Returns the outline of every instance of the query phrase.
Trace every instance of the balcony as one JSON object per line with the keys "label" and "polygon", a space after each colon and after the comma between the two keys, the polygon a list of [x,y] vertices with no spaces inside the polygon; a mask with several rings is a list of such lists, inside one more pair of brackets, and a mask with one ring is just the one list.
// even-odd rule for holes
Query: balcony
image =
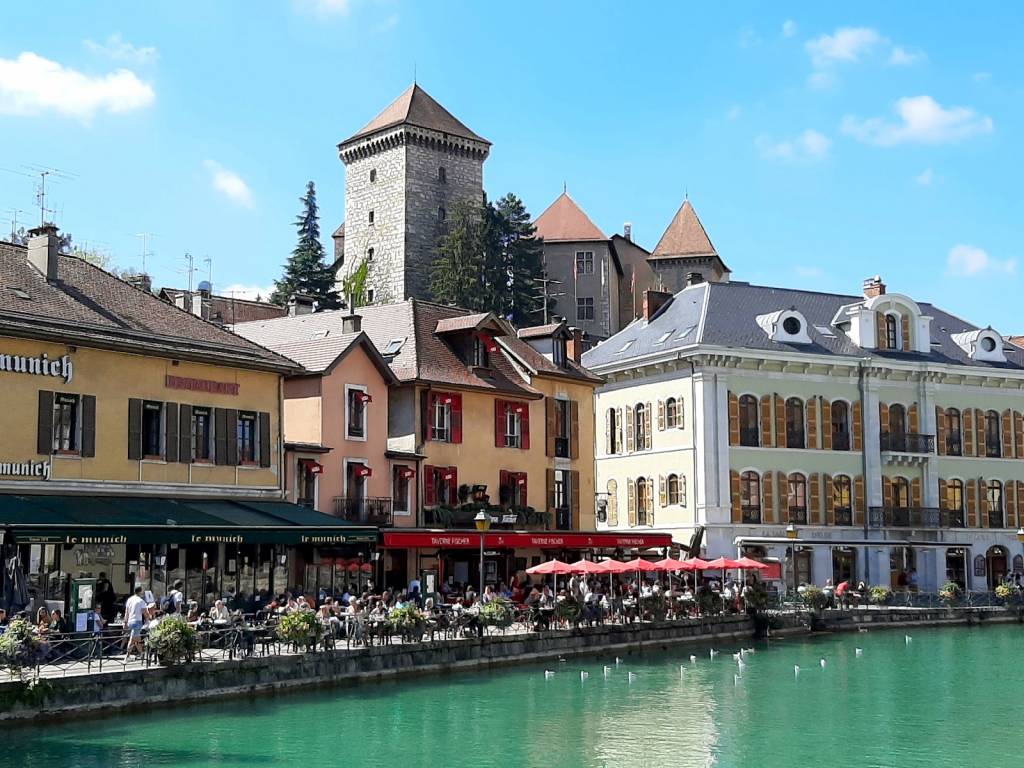
{"label": "balcony", "polygon": [[934,454],[934,435],[929,435],[906,433],[881,433],[880,438],[880,448],[882,452],[893,452],[919,454]]}
{"label": "balcony", "polygon": [[740,427],[740,446],[747,447],[759,447],[759,431],[757,427]]}
{"label": "balcony", "polygon": [[847,507],[848,508],[835,508],[833,512],[834,518],[834,525],[839,526],[853,526],[853,518],[852,509]]}
{"label": "balcony", "polygon": [[806,506],[794,506],[788,508],[788,518],[783,522],[788,523],[806,525],[807,523],[807,510]]}
{"label": "balcony", "polygon": [[332,509],[334,516],[355,523],[380,527],[389,527],[393,525],[392,504],[392,499],[387,497],[333,497],[332,502]]}
{"label": "balcony", "polygon": [[943,527],[960,528],[965,527],[965,515],[963,509],[950,509],[944,508],[942,511]]}
{"label": "balcony", "polygon": [[760,506],[741,506],[741,519],[743,524],[752,525],[757,525],[761,523],[762,519],[762,514]]}
{"label": "balcony", "polygon": [[850,450],[850,436],[849,432],[841,432],[833,431],[832,436],[832,450],[839,451],[846,451]]}
{"label": "balcony", "polygon": [[873,528],[900,528],[937,529],[941,527],[951,527],[951,521],[957,513],[935,507],[870,507],[869,512],[869,526]]}
{"label": "balcony", "polygon": [[994,511],[990,510],[987,515],[988,519],[988,528],[1001,528],[1005,527],[1003,515],[1001,511]]}
{"label": "balcony", "polygon": [[520,530],[549,530],[549,516],[548,512],[535,510],[531,507],[482,507],[476,504],[468,504],[457,507],[441,506],[422,510],[422,518],[425,526],[449,529],[472,529],[476,527],[475,516],[483,509],[491,516],[491,529]]}

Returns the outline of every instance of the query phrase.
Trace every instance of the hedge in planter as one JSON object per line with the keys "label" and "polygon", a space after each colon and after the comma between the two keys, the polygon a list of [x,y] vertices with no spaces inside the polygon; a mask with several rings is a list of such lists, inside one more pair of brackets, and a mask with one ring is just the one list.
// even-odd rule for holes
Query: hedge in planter
{"label": "hedge in planter", "polygon": [[319,642],[323,629],[314,612],[310,611],[295,611],[282,617],[277,628],[278,637],[285,643],[298,647],[313,647]]}
{"label": "hedge in planter", "polygon": [[939,591],[939,597],[947,606],[951,606],[957,603],[959,600],[961,592],[959,585],[955,582],[949,581],[943,585]]}
{"label": "hedge in planter", "polygon": [[417,641],[421,639],[426,627],[425,619],[415,604],[411,603],[391,611],[389,619],[394,629],[402,635],[404,639]]}
{"label": "hedge in planter", "polygon": [[191,661],[198,646],[198,637],[195,629],[189,625],[183,617],[172,617],[162,619],[156,627],[150,630],[146,638],[146,646],[155,656],[161,665],[174,665]]}
{"label": "hedge in planter", "polygon": [[503,629],[509,627],[512,623],[514,615],[511,603],[507,599],[501,598],[496,598],[488,603],[483,605],[481,609],[481,619],[486,626],[491,626]]}
{"label": "hedge in planter", "polygon": [[31,624],[24,619],[14,619],[8,625],[4,633],[0,635],[0,665],[4,666],[13,675],[24,681],[25,672],[29,670],[35,670],[44,660],[48,652],[48,646],[35,632]]}
{"label": "hedge in planter", "polygon": [[892,591],[889,587],[882,585],[875,585],[870,588],[870,600],[873,604],[880,605],[887,604],[891,599],[892,595]]}

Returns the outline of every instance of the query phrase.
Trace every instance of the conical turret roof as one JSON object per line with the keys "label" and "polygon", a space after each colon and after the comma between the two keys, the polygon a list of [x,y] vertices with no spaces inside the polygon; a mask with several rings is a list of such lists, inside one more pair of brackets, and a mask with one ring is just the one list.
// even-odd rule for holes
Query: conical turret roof
{"label": "conical turret roof", "polygon": [[685,200],[654,249],[650,259],[677,257],[706,257],[718,255],[695,211],[689,200]]}
{"label": "conical turret roof", "polygon": [[418,85],[414,83],[393,102],[358,132],[343,142],[342,146],[351,142],[400,125],[410,125],[451,135],[490,145],[488,141],[475,133],[460,121]]}
{"label": "conical turret roof", "polygon": [[536,236],[541,237],[546,241],[595,241],[608,239],[571,197],[564,191],[535,221]]}

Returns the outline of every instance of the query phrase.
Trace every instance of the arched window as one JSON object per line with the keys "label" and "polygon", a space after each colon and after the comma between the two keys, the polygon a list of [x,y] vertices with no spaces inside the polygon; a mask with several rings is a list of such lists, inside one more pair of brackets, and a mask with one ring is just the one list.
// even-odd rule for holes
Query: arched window
{"label": "arched window", "polygon": [[997,480],[992,480],[988,482],[986,490],[986,498],[988,513],[988,526],[992,528],[1000,528],[1004,527],[1003,518],[1003,486],[1001,482]]}
{"label": "arched window", "polygon": [[901,477],[892,478],[892,492],[893,506],[897,509],[905,510],[911,508],[911,486],[908,479]]}
{"label": "arched window", "polygon": [[652,479],[639,478],[636,482],[636,499],[637,525],[651,525],[653,509],[653,483]]}
{"label": "arched window", "polygon": [[962,455],[962,445],[961,414],[959,410],[955,408],[947,408],[944,413],[945,427],[946,453],[949,455],[958,456]]}
{"label": "arched window", "polygon": [[680,424],[679,415],[679,401],[670,397],[665,402],[665,422],[666,428],[678,428]]}
{"label": "arched window", "polygon": [[791,473],[788,478],[788,492],[787,496],[788,514],[788,523],[807,524],[807,483],[805,475],[801,473]]}
{"label": "arched window", "polygon": [[670,474],[667,479],[667,500],[669,505],[676,505],[680,504],[680,479],[678,475],[674,474]]}
{"label": "arched window", "polygon": [[832,449],[845,451],[850,449],[849,405],[844,401],[833,401],[830,408],[831,414],[831,421]]}
{"label": "arched window", "polygon": [[805,448],[804,413],[803,402],[798,398],[793,397],[786,400],[785,406],[786,426],[786,448]]}
{"label": "arched window", "polygon": [[762,518],[761,509],[760,474],[751,470],[741,473],[740,480],[740,498],[742,517],[742,522],[746,524],[759,524]]}
{"label": "arched window", "polygon": [[446,210],[443,206],[439,206],[437,210],[437,215],[438,221],[442,223],[446,221]]}
{"label": "arched window", "polygon": [[898,436],[902,436],[906,434],[906,410],[904,406],[900,404],[889,405],[888,414],[889,427],[888,431],[890,435]]}
{"label": "arched window", "polygon": [[897,319],[894,315],[889,314],[885,316],[885,328],[886,348],[892,350],[899,350],[899,332]]}
{"label": "arched window", "polygon": [[635,450],[642,450],[646,448],[647,433],[646,428],[646,406],[642,403],[638,403],[635,408],[634,424],[635,442]]}
{"label": "arched window", "polygon": [[852,525],[852,489],[850,477],[845,475],[835,475],[832,480],[832,501],[835,525]]}
{"label": "arched window", "polygon": [[759,445],[759,429],[758,400],[755,396],[747,394],[740,397],[739,402],[740,446],[756,447]]}
{"label": "arched window", "polygon": [[987,457],[1001,457],[1000,427],[1000,417],[997,411],[993,410],[988,410],[985,414],[985,451]]}
{"label": "arched window", "polygon": [[441,183],[446,183],[447,179],[446,168],[442,166],[438,168],[438,181]]}
{"label": "arched window", "polygon": [[947,519],[946,524],[951,527],[964,527],[964,485],[962,480],[958,479],[947,480],[945,497],[942,501]]}

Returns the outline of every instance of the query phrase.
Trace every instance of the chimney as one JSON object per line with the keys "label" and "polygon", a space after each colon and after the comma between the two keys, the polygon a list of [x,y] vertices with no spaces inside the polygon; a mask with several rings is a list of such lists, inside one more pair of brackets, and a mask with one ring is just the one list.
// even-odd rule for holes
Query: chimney
{"label": "chimney", "polygon": [[653,316],[666,304],[672,299],[672,294],[664,291],[646,290],[643,294],[643,316],[646,321],[650,321]]}
{"label": "chimney", "polygon": [[152,292],[152,281],[150,275],[143,273],[134,273],[124,276],[124,280],[135,287],[146,292]]}
{"label": "chimney", "polygon": [[354,292],[349,294],[348,301],[349,314],[342,317],[342,329],[343,333],[357,333],[361,331],[361,316],[356,313],[356,295]]}
{"label": "chimney", "polygon": [[288,316],[296,316],[310,314],[314,312],[314,301],[311,297],[301,294],[293,294],[287,303]]}
{"label": "chimney", "polygon": [[583,329],[572,327],[568,329],[571,335],[566,342],[566,357],[576,363],[580,363],[583,350]]}
{"label": "chimney", "polygon": [[699,272],[690,272],[686,274],[685,281],[685,286],[690,286],[697,285],[704,282],[704,276]]}
{"label": "chimney", "polygon": [[630,222],[626,222],[623,226],[623,236],[626,241],[632,242],[632,226]]}
{"label": "chimney", "polygon": [[55,281],[58,277],[59,241],[57,227],[52,224],[45,224],[29,231],[28,252],[28,260],[35,269],[45,276],[48,281]]}
{"label": "chimney", "polygon": [[201,294],[197,293],[192,293],[190,299],[190,303],[191,305],[189,311],[194,315],[201,318],[203,317],[203,298]]}
{"label": "chimney", "polygon": [[886,287],[878,274],[863,281],[863,293],[866,298],[871,298],[886,294]]}

